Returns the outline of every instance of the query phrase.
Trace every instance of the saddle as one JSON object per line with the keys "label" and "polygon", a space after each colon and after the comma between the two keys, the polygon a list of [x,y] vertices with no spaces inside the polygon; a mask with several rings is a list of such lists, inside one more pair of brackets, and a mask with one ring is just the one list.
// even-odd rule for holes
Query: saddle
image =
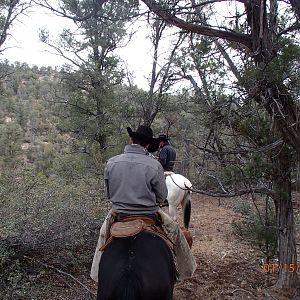
{"label": "saddle", "polygon": [[[143,231],[147,228],[147,224],[144,220],[140,219],[134,219],[132,220],[128,220],[124,222],[119,222],[113,223],[111,228],[110,231],[110,235],[113,237],[118,238],[134,236]],[[148,226],[152,225],[150,221]]]}
{"label": "saddle", "polygon": [[111,226],[109,236],[106,242],[100,249],[100,251],[105,251],[115,238],[125,238],[135,236],[140,233],[146,230],[151,232],[161,237],[167,244],[172,251],[174,245],[164,232],[160,226],[156,225],[156,221],[151,218],[144,216],[131,216],[125,218],[120,221],[114,222]]}

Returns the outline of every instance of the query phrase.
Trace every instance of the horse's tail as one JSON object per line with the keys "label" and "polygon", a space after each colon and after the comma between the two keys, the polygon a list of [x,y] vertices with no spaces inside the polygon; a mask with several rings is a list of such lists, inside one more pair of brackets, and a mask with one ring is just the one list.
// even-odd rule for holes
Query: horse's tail
{"label": "horse's tail", "polygon": [[140,290],[141,292],[141,287],[139,282],[137,278],[133,272],[125,272],[125,273],[121,278],[119,281],[118,286],[116,290],[116,294],[114,295],[113,299],[124,300],[139,300],[141,299],[141,295]]}
{"label": "horse's tail", "polygon": [[186,190],[185,193],[182,205],[183,211],[184,226],[187,230],[189,227],[191,215],[191,192],[190,190]]}

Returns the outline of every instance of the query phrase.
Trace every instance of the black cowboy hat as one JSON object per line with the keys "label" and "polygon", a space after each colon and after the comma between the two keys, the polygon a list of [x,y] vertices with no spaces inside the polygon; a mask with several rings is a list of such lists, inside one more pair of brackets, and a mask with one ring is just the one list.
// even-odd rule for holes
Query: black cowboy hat
{"label": "black cowboy hat", "polygon": [[129,127],[127,127],[127,131],[130,137],[137,138],[143,140],[144,142],[149,143],[149,146],[147,150],[150,152],[154,152],[158,150],[159,145],[160,141],[158,138],[153,138],[153,132],[151,128],[147,126],[141,124],[135,132]]}
{"label": "black cowboy hat", "polygon": [[165,134],[160,134],[158,138],[160,141],[168,141],[169,139],[169,137]]}

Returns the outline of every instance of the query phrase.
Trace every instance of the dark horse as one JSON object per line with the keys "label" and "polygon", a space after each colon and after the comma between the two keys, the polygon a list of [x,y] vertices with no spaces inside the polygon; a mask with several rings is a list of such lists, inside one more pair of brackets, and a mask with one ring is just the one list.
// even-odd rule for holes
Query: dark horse
{"label": "dark horse", "polygon": [[175,281],[175,270],[173,256],[170,249],[164,240],[159,236],[147,231],[144,231],[135,236],[124,238],[116,238],[107,249],[103,253],[100,261],[98,277],[99,278],[97,300],[169,300],[173,299],[173,289]]}

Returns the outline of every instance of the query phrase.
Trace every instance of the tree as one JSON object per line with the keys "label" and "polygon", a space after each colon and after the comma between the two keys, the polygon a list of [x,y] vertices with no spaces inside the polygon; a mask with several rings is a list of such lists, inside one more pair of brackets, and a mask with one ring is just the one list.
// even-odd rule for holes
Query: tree
{"label": "tree", "polygon": [[[188,3],[158,2],[150,0],[144,0],[149,8],[169,24],[176,26],[183,30],[213,38],[220,38],[224,40],[232,53],[240,53],[246,61],[244,76],[239,76],[238,70],[230,60],[228,55],[221,44],[217,40],[215,43],[224,56],[243,89],[247,92],[249,99],[253,99],[259,107],[263,107],[275,124],[272,128],[275,136],[283,138],[288,145],[281,150],[273,161],[274,187],[276,194],[275,200],[278,210],[279,259],[282,264],[297,264],[295,246],[295,240],[293,224],[293,213],[291,203],[290,171],[293,163],[292,156],[294,150],[299,158],[300,151],[299,142],[300,133],[299,119],[299,109],[291,82],[298,77],[293,70],[298,67],[299,55],[299,46],[293,35],[297,35],[299,28],[299,16],[297,8],[299,8],[295,1],[289,2],[296,13],[296,18],[290,17],[290,23],[287,19],[288,7],[282,7],[286,15],[280,15],[278,9],[279,1],[240,1],[246,6],[236,5],[235,22],[220,23],[217,27],[209,23],[209,14],[214,15],[216,8],[212,2],[195,3],[195,0]],[[277,286],[281,288],[294,288],[298,283],[297,276],[292,273],[287,273],[282,270],[279,275]],[[204,13],[199,16],[199,8],[208,16],[203,18]]]}
{"label": "tree", "polygon": [[171,87],[174,82],[169,79],[172,75],[172,66],[174,57],[179,47],[182,43],[184,39],[184,34],[179,34],[171,47],[171,51],[164,60],[159,57],[160,53],[159,51],[163,40],[163,35],[168,29],[166,22],[160,20],[155,17],[151,24],[151,34],[150,38],[153,46],[153,50],[152,67],[150,75],[149,84],[149,89],[147,92],[147,97],[140,104],[142,108],[143,114],[143,123],[146,125],[151,126],[154,120],[159,112],[167,111],[166,103],[168,96],[167,94]]}
{"label": "tree", "polygon": [[[216,29],[206,23],[202,26],[202,20],[197,19],[197,13],[196,9],[200,6],[210,5],[210,3],[206,3],[184,7],[179,5],[174,7],[164,2],[164,7],[153,0],[144,0],[143,2],[154,12],[169,24],[173,25],[184,30],[211,37],[221,38],[229,42],[236,42],[231,46],[234,50],[238,44],[242,46],[247,57],[252,58],[258,70],[264,70],[257,79],[257,85],[252,90],[252,96],[259,104],[263,105],[268,112],[274,119],[278,127],[288,144],[292,146],[299,155],[300,151],[300,137],[297,117],[299,114],[299,108],[295,105],[291,96],[287,91],[283,82],[272,82],[269,77],[265,68],[270,65],[273,60],[280,57],[280,51],[286,46],[281,42],[284,42],[284,35],[298,31],[298,22],[291,18],[291,22],[278,24],[278,1],[274,0],[261,2],[253,0],[241,1],[245,6],[245,11],[247,15],[246,21],[249,28],[249,33],[242,33],[234,28],[232,29],[228,26],[228,30]],[[292,8],[298,13],[299,4],[295,1],[291,1]],[[187,14],[189,20],[192,13],[196,17],[191,21],[185,21],[183,17]],[[236,16],[240,23],[242,13]],[[181,18],[176,17],[176,12],[180,14]],[[262,101],[266,99],[270,101]]]}
{"label": "tree", "polygon": [[[282,264],[297,263],[296,258],[291,200],[290,172],[293,162],[293,153],[297,153],[297,160],[299,160],[300,146],[299,107],[297,101],[299,95],[293,83],[299,79],[299,45],[296,37],[299,32],[299,5],[297,1],[291,0],[285,5],[276,0],[244,0],[234,1],[232,14],[235,18],[230,17],[215,21],[216,11],[221,1],[207,1],[203,2],[189,1],[165,1],[143,0],[150,10],[168,24],[189,32],[214,39],[215,44],[224,57],[247,96],[239,100],[245,103],[250,99],[254,101],[259,108],[263,107],[271,123],[272,135],[277,139],[281,139],[286,143],[273,162],[273,174],[278,175],[274,177],[274,187],[277,193],[277,201],[279,228],[279,258]],[[295,273],[285,273],[282,268],[277,285],[282,288],[294,288],[298,283]],[[90,12],[81,13],[75,20],[83,20],[102,10],[110,1],[97,1],[97,7]],[[243,74],[239,74],[239,70],[231,61],[229,56],[237,53],[244,59]],[[214,135],[214,143],[220,151],[220,139]],[[201,89],[198,89],[199,95],[205,96]],[[288,11],[292,9],[293,15]],[[199,10],[204,13],[199,15]],[[249,109],[253,107],[251,102]]]}
{"label": "tree", "polygon": [[[123,89],[123,97],[128,100],[123,102],[124,112],[127,117],[127,121],[135,128],[141,123],[146,125],[151,126],[160,114],[165,113],[170,113],[170,94],[175,81],[171,80],[174,70],[173,71],[174,58],[180,46],[184,40],[184,34],[179,34],[172,32],[165,22],[160,20],[156,17],[148,18],[143,22],[147,23],[147,29],[149,28],[150,34],[147,36],[151,43],[151,69],[148,75],[148,86],[145,91],[140,90],[134,85],[134,81],[128,76],[128,88]],[[166,39],[170,49],[169,53],[164,47]],[[133,22],[133,27],[136,25]]]}
{"label": "tree", "polygon": [[[126,36],[125,21],[135,12],[136,6],[134,1],[128,1],[126,6],[116,1],[109,2],[102,7],[98,5],[96,1],[82,1],[78,2],[60,1],[60,10],[64,17],[73,18],[75,25],[75,30],[65,29],[61,35],[58,43],[52,41],[46,31],[41,31],[41,40],[47,44],[59,54],[67,59],[68,63],[62,70],[63,83],[65,88],[65,93],[58,95],[57,103],[63,104],[67,108],[65,116],[69,122],[68,127],[82,142],[81,151],[90,155],[101,164],[105,154],[110,147],[110,138],[119,122],[115,118],[117,105],[114,93],[115,87],[121,84],[123,76],[123,72],[119,65],[119,59],[114,53],[117,48],[121,46]],[[57,12],[55,8],[49,7],[52,11]],[[100,151],[101,157],[96,156]],[[88,18],[82,17],[86,15],[90,16]]]}
{"label": "tree", "polygon": [[0,4],[0,53],[4,50],[3,46],[7,38],[10,34],[10,31],[13,25],[16,21],[20,15],[24,14],[32,5],[33,0],[20,0],[22,1],[14,0],[3,0]]}

